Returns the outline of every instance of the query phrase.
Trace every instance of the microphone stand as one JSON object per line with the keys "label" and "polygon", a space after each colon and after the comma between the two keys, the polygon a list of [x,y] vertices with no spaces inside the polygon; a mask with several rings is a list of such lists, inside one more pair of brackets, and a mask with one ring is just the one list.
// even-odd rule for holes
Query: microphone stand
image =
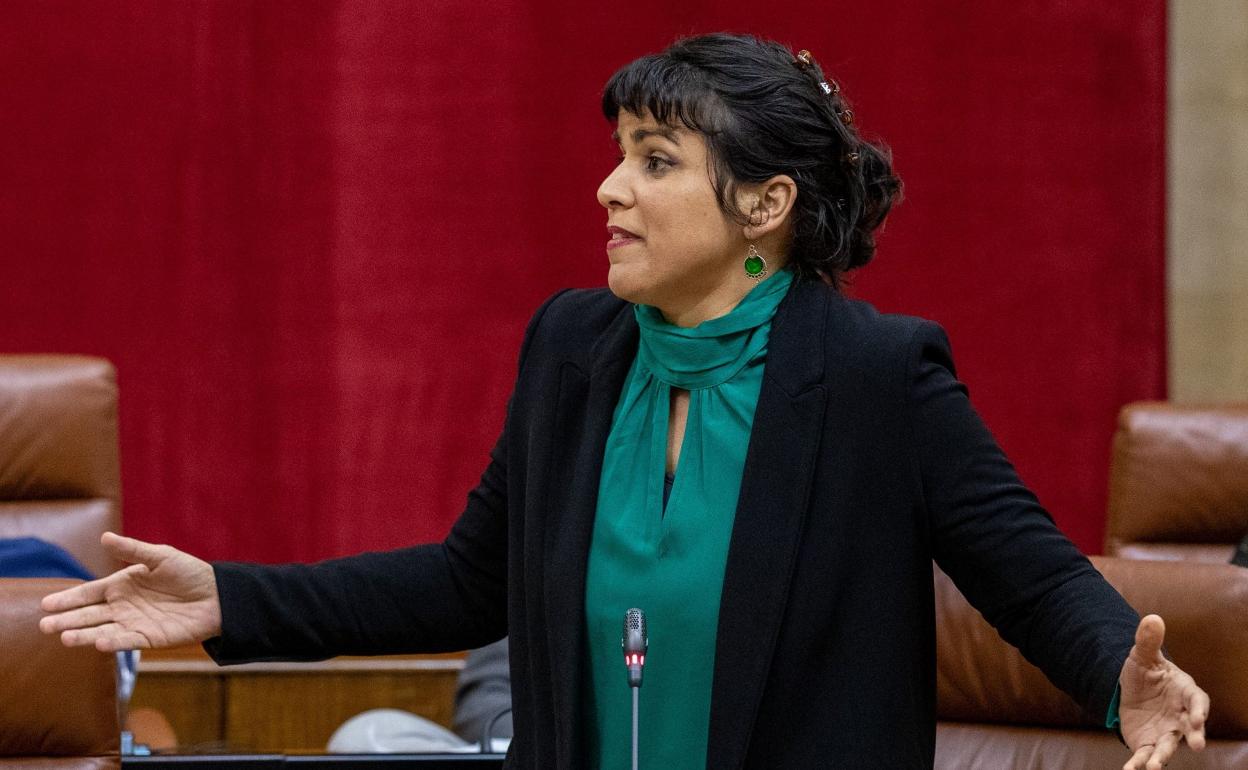
{"label": "microphone stand", "polygon": [[632,694],[632,770],[638,770],[639,758],[638,738],[639,730],[639,689],[642,683],[645,655],[648,649],[648,637],[644,612],[637,608],[631,608],[625,613],[623,637],[621,643],[628,672],[628,681]]}
{"label": "microphone stand", "polygon": [[639,687],[632,687],[632,739],[631,743],[632,747],[632,770],[638,770],[638,735],[639,729],[638,725],[639,703]]}

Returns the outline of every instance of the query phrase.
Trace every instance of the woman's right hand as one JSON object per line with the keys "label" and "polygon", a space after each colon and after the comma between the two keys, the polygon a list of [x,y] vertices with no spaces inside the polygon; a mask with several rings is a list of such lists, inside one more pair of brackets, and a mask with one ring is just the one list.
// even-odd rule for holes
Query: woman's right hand
{"label": "woman's right hand", "polygon": [[49,614],[40,620],[39,627],[45,633],[60,633],[61,642],[68,647],[92,645],[101,652],[174,646],[201,642],[221,633],[221,611],[213,569],[209,563],[166,545],[157,545],[107,532],[101,537],[101,543],[111,554],[130,565],[106,577],[82,584],[44,597],[40,606]]}

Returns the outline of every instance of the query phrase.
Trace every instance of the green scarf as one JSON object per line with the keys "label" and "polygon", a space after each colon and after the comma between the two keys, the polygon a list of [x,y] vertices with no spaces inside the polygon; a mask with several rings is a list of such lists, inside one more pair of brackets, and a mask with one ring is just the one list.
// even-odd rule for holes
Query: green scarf
{"label": "green scarf", "polygon": [[[728,314],[686,329],[669,324],[655,306],[634,306],[640,333],[638,353],[624,382],[606,444],[586,582],[586,618],[589,660],[586,699],[592,766],[604,770],[630,767],[631,699],[620,643],[624,615],[629,607],[640,607],[647,615],[649,649],[640,696],[640,766],[667,770],[704,769],[719,606],[725,565],[755,408],[761,386],[771,320],[794,278],[788,268],[761,282]],[[666,509],[662,506],[671,387],[690,390],[689,411],[674,484]]]}

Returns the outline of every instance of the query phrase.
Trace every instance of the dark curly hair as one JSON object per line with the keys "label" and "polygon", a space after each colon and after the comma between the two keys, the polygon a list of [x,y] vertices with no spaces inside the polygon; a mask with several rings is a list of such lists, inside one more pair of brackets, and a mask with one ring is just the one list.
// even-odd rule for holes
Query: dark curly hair
{"label": "dark curly hair", "polygon": [[602,103],[603,115],[615,122],[621,109],[640,116],[646,108],[662,124],[681,124],[705,136],[711,160],[712,182],[721,210],[737,223],[749,224],[749,216],[737,208],[733,191],[736,183],[759,183],[781,173],[794,179],[798,190],[793,211],[793,238],[789,258],[801,278],[820,279],[838,288],[845,273],[869,262],[875,251],[874,231],[882,224],[895,201],[900,201],[901,181],[892,171],[891,151],[883,144],[866,141],[853,126],[853,116],[835,81],[828,80],[813,57],[799,59],[785,45],[749,35],[717,33],[679,39],[660,54],[646,55],[617,70],[605,86]]}

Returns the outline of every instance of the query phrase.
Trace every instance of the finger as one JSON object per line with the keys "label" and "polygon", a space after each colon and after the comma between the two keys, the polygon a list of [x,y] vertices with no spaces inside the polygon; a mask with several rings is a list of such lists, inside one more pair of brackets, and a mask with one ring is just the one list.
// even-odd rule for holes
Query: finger
{"label": "finger", "polygon": [[122,649],[142,649],[150,646],[142,635],[127,631],[119,624],[114,622],[90,628],[68,630],[61,633],[61,642],[68,647],[93,646],[103,652],[115,651]]}
{"label": "finger", "polygon": [[[60,632],[60,639],[62,644],[68,647],[77,647],[94,645],[97,639],[107,632],[103,626],[84,629],[70,629]],[[111,629],[115,630],[120,628],[115,622],[106,625]]]}
{"label": "finger", "polygon": [[1198,751],[1203,749],[1206,743],[1205,726],[1210,706],[1210,700],[1207,693],[1193,683],[1192,688],[1187,695],[1187,712],[1186,716],[1187,728],[1183,734],[1191,749]]}
{"label": "finger", "polygon": [[147,565],[137,564],[125,568],[106,577],[80,584],[56,593],[44,596],[40,604],[42,610],[51,613],[68,611],[105,602],[108,590],[114,585],[149,572]]}
{"label": "finger", "polygon": [[43,597],[40,604],[42,610],[46,612],[60,612],[98,603],[104,601],[107,588],[119,572],[107,577],[79,584],[72,587]]}
{"label": "finger", "polygon": [[1153,749],[1153,744],[1147,744],[1136,751],[1123,767],[1123,770],[1144,770],[1144,765]]}
{"label": "finger", "polygon": [[46,616],[40,619],[39,628],[44,633],[55,633],[76,628],[84,628],[96,626],[113,621],[112,612],[107,604],[95,604],[53,615]]}
{"label": "finger", "polygon": [[1206,742],[1205,731],[1202,729],[1192,729],[1185,731],[1184,738],[1193,751],[1201,751],[1205,748]]}
{"label": "finger", "polygon": [[1189,713],[1189,718],[1193,727],[1203,727],[1208,717],[1210,706],[1210,699],[1207,693],[1197,685],[1193,683],[1192,688],[1187,694],[1187,701],[1186,705]]}
{"label": "finger", "polygon": [[137,632],[129,631],[122,632],[95,640],[95,646],[98,651],[107,653],[151,648],[153,646],[147,637]]}
{"label": "finger", "polygon": [[1148,761],[1145,766],[1145,770],[1162,770],[1163,766],[1170,760],[1178,746],[1180,738],[1177,732],[1167,732],[1158,741]]}
{"label": "finger", "polygon": [[1161,653],[1161,648],[1164,641],[1165,628],[1164,622],[1159,615],[1151,614],[1141,619],[1135,635],[1135,644],[1131,652],[1131,656],[1144,665],[1156,665],[1165,661]]}
{"label": "finger", "polygon": [[111,553],[123,561],[133,564],[140,563],[152,566],[164,556],[165,546],[150,543],[133,538],[122,536],[112,532],[105,532],[101,537],[101,544]]}

